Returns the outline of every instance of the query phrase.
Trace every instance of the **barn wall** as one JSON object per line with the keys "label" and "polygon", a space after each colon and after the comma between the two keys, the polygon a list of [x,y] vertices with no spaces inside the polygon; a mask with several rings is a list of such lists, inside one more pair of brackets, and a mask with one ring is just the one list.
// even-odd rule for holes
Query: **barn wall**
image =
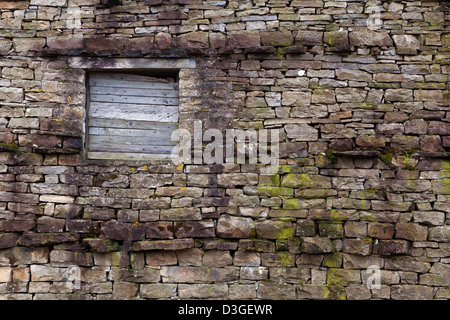
{"label": "barn wall", "polygon": [[[366,1],[299,1],[295,0],[221,1],[182,0],[108,1],[48,0],[0,1],[0,299],[102,299],[155,298],[276,299],[446,299],[450,298],[450,116],[448,85],[450,47],[449,8],[444,1],[378,1],[378,7]],[[86,72],[124,69],[132,65],[148,71],[176,70],[180,80],[180,127],[193,130],[195,120],[202,120],[203,129],[280,129],[279,167],[271,175],[262,174],[260,164],[175,164],[169,161],[90,160],[85,158]],[[186,69],[175,64],[181,59],[191,59],[196,67]],[[371,287],[372,282],[377,274],[381,276],[379,287]]]}

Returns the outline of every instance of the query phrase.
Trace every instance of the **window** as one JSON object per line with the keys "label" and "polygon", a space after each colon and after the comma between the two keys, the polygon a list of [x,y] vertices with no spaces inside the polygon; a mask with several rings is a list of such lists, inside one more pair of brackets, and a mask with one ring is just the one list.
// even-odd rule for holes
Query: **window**
{"label": "window", "polygon": [[178,128],[178,110],[179,102],[176,75],[164,76],[156,73],[126,72],[89,72],[88,77],[86,139],[87,159],[127,159],[131,160],[168,159],[176,142],[171,141],[171,133]]}
{"label": "window", "polygon": [[[86,100],[84,131],[84,157],[88,159],[147,160],[161,160],[170,159],[173,147],[177,142],[170,141],[172,132],[179,127],[189,126],[187,114],[192,102],[192,93],[187,94],[186,89],[192,86],[192,77],[196,78],[196,60],[189,58],[124,58],[72,56],[68,58],[68,67],[75,69],[82,69],[86,78],[85,96]],[[179,88],[185,89],[181,93]]]}

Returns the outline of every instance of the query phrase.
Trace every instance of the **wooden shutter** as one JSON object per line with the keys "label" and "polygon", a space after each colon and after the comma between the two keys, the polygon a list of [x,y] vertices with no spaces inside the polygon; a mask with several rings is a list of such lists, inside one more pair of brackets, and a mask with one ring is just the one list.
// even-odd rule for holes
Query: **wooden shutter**
{"label": "wooden shutter", "polygon": [[165,79],[132,74],[106,73],[95,72],[89,75],[89,90],[87,120],[87,155],[89,159],[168,159],[176,142],[171,141],[171,133],[178,128],[178,87],[176,82]]}

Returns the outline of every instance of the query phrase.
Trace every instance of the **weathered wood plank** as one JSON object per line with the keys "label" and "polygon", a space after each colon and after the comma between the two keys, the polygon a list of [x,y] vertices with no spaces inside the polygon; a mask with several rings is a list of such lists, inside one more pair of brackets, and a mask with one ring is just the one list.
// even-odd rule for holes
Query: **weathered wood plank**
{"label": "weathered wood plank", "polygon": [[90,143],[88,150],[90,152],[102,152],[125,153],[141,153],[164,154],[171,154],[172,150],[173,150],[174,146],[150,146],[134,145],[108,144],[104,144],[102,143],[98,144],[94,143]]}
{"label": "weathered wood plank", "polygon": [[145,105],[127,104],[126,106],[115,103],[109,103],[91,102],[89,108],[89,117],[108,119],[135,120],[162,122],[170,122],[174,123],[178,122],[178,106],[167,106]]}
{"label": "weathered wood plank", "polygon": [[117,95],[120,89],[120,95],[132,96],[151,97],[157,97],[178,98],[179,96],[177,89],[153,89],[131,88],[122,88],[108,87],[104,87],[90,86],[90,94],[110,94]]}
{"label": "weathered wood plank", "polygon": [[168,135],[169,139],[172,131],[168,130],[151,130],[129,129],[112,128],[96,127],[89,127],[89,134],[92,135],[115,136],[142,137],[151,137],[155,139],[167,137]]}
{"label": "weathered wood plank", "polygon": [[90,86],[105,87],[129,88],[155,89],[168,89],[170,90],[177,89],[177,85],[170,83],[151,82],[137,81],[130,81],[110,80],[98,79],[90,80]]}
{"label": "weathered wood plank", "polygon": [[104,102],[117,103],[136,104],[157,105],[162,106],[166,105],[171,106],[178,106],[179,102],[178,98],[163,98],[153,97],[131,96],[121,95],[121,91],[119,90],[116,95],[90,94],[90,102]]}
{"label": "weathered wood plank", "polygon": [[163,78],[159,78],[150,76],[134,74],[126,73],[98,72],[94,72],[89,74],[90,79],[95,80],[100,79],[111,80],[134,81],[154,82],[169,83],[174,83],[174,81],[170,81],[169,79]]}
{"label": "weathered wood plank", "polygon": [[180,126],[176,123],[164,122],[142,121],[125,120],[117,119],[108,119],[90,118],[87,126],[94,127],[112,128],[133,129],[138,129],[155,130],[168,132],[172,132]]}
{"label": "weathered wood plank", "polygon": [[163,154],[131,153],[121,153],[101,152],[87,152],[88,159],[95,159],[118,160],[171,160],[171,154]]}
{"label": "weathered wood plank", "polygon": [[168,130],[151,130],[129,129],[107,128],[89,127],[89,134],[93,135],[102,136],[111,136],[134,137],[152,137],[155,139],[160,138],[169,137],[169,141],[172,131]]}
{"label": "weathered wood plank", "polygon": [[110,144],[127,145],[150,146],[173,146],[178,143],[175,141],[171,141],[170,136],[157,137],[145,136],[141,136],[137,137],[133,136],[122,136],[100,135],[91,135],[88,143],[97,144],[103,144],[107,145]]}

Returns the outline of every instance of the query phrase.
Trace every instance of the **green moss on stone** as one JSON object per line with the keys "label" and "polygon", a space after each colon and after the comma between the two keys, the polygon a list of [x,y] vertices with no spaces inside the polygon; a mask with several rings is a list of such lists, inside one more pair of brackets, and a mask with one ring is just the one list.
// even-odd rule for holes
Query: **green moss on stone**
{"label": "green moss on stone", "polygon": [[381,161],[382,161],[387,164],[391,164],[392,162],[393,157],[393,153],[389,152],[388,153],[380,154],[380,157]]}
{"label": "green moss on stone", "polygon": [[21,152],[17,144],[15,143],[0,143],[0,150],[2,150],[16,154],[22,153]]}
{"label": "green moss on stone", "polygon": [[276,235],[277,238],[280,239],[289,239],[293,237],[295,233],[295,231],[293,227],[288,227],[280,230]]}
{"label": "green moss on stone", "polygon": [[278,252],[277,255],[277,259],[281,264],[283,266],[289,266],[293,265],[294,261],[293,260],[292,255],[287,252]]}

